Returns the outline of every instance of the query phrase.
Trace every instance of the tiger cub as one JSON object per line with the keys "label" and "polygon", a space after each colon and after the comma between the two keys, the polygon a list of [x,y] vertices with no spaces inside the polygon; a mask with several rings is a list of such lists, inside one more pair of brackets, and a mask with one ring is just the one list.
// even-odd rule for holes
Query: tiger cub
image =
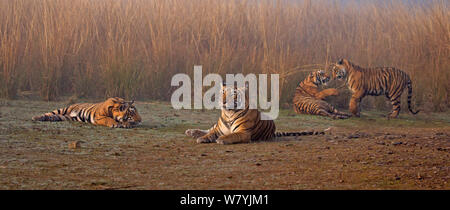
{"label": "tiger cub", "polygon": [[55,110],[32,118],[33,121],[79,121],[84,122],[116,128],[130,128],[140,123],[142,120],[135,106],[133,105],[134,101],[128,102],[121,98],[116,97],[114,98],[110,98],[103,102],[94,104],[88,103],[80,103],[71,105],[67,107]]}
{"label": "tiger cub", "polygon": [[363,68],[350,62],[346,59],[341,59],[332,66],[332,75],[333,79],[344,80],[351,91],[352,95],[349,106],[350,112],[355,116],[360,117],[360,108],[359,108],[361,100],[367,95],[375,96],[384,95],[391,101],[392,106],[392,111],[388,114],[388,118],[396,118],[400,111],[401,96],[405,88],[408,88],[408,109],[412,114],[416,114],[421,110],[413,111],[411,107],[412,87],[412,82],[409,75],[403,71],[392,67]]}
{"label": "tiger cub", "polygon": [[331,88],[319,91],[318,85],[325,85],[331,78],[322,70],[310,73],[302,82],[301,81],[295,91],[295,94],[293,100],[293,107],[295,112],[299,114],[305,114],[318,115],[330,117],[334,119],[345,119],[350,117],[350,115],[345,113],[339,112],[335,107],[323,100],[325,97],[330,96],[338,95],[338,90]]}

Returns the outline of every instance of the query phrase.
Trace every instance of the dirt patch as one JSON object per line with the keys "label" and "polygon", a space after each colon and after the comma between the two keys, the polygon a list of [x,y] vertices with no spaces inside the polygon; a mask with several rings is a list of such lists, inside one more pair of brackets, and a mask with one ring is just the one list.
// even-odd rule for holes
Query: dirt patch
{"label": "dirt patch", "polygon": [[[61,103],[52,103],[33,101],[9,101],[0,106],[0,189],[7,189],[449,189],[450,149],[450,113],[409,115],[403,113],[400,118],[388,121],[377,112],[363,112],[363,117],[346,120],[333,120],[317,116],[297,115],[290,110],[282,110],[279,118],[276,122],[279,131],[320,130],[331,128],[325,135],[296,138],[285,138],[272,141],[236,145],[196,144],[194,140],[185,136],[184,131],[188,128],[208,129],[220,115],[218,111],[173,110],[167,102],[136,102],[144,121],[140,127],[132,129],[113,129],[74,122],[49,123],[45,122],[32,122],[30,117],[65,105]],[[78,147],[68,147],[75,142],[79,142]]]}

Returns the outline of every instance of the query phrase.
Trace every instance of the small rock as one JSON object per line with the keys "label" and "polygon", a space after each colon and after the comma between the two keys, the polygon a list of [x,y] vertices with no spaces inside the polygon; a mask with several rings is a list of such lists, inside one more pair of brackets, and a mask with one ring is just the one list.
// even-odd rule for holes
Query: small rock
{"label": "small rock", "polygon": [[70,148],[68,149],[74,149],[81,148],[81,141],[76,141],[69,143],[68,147]]}
{"label": "small rock", "polygon": [[351,135],[347,136],[347,140],[348,139],[360,138],[360,135],[356,133],[354,134],[349,134]]}
{"label": "small rock", "polygon": [[207,154],[202,153],[201,156],[207,156]]}
{"label": "small rock", "polygon": [[424,178],[419,174],[417,174],[417,179],[422,180]]}
{"label": "small rock", "polygon": [[263,164],[259,163],[256,163],[256,166],[261,166]]}
{"label": "small rock", "polygon": [[399,141],[401,142],[395,142],[391,144],[395,146],[403,144],[403,142]]}

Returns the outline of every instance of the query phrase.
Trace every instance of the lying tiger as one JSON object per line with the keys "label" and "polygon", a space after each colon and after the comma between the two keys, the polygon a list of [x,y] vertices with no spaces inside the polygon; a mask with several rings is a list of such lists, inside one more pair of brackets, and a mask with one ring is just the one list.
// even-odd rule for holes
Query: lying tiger
{"label": "lying tiger", "polygon": [[141,122],[141,118],[137,111],[136,107],[133,105],[134,101],[128,102],[121,98],[116,97],[114,98],[110,98],[103,102],[94,104],[90,103],[82,103],[74,104],[64,108],[58,109],[48,113],[39,116],[35,116],[31,119],[34,121],[78,121],[91,123],[95,125],[101,125],[114,128],[130,128],[140,123]]}
{"label": "lying tiger", "polygon": [[400,111],[401,96],[405,88],[408,88],[408,109],[412,114],[416,114],[421,110],[413,111],[411,107],[412,87],[412,83],[408,74],[401,70],[395,68],[389,67],[363,68],[352,63],[346,59],[341,59],[332,66],[332,73],[333,79],[344,80],[349,88],[352,92],[352,95],[349,106],[350,112],[355,116],[360,116],[360,110],[359,106],[362,99],[367,95],[378,96],[383,94],[390,100],[393,107],[391,112],[389,113],[388,118],[396,118]]}
{"label": "lying tiger", "polygon": [[293,107],[295,112],[299,114],[308,114],[325,116],[330,117],[334,119],[345,119],[350,117],[351,115],[344,113],[338,111],[335,107],[323,100],[325,97],[330,96],[338,95],[338,90],[331,88],[319,91],[318,85],[326,85],[330,78],[324,71],[320,70],[311,73],[303,80],[295,90],[295,94],[293,100]]}
{"label": "lying tiger", "polygon": [[[226,144],[247,143],[251,141],[269,140],[275,137],[290,136],[313,135],[324,134],[324,132],[275,132],[276,128],[273,120],[261,120],[261,113],[256,109],[249,109],[249,94],[245,94],[245,100],[241,100],[244,91],[248,93],[248,87],[239,88],[223,85],[221,89],[222,97],[222,108],[221,115],[217,123],[210,130],[190,129],[186,130],[186,135],[196,138],[197,143],[211,143]],[[232,104],[231,100],[227,100],[227,97],[233,98],[234,102]],[[243,109],[238,109],[241,105],[243,101],[244,101]]]}

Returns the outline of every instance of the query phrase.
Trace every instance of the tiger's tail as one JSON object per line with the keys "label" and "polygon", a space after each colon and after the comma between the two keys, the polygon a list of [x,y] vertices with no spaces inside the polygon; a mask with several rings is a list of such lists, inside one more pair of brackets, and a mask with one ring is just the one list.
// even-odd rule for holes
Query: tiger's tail
{"label": "tiger's tail", "polygon": [[321,131],[309,131],[293,132],[275,132],[275,137],[279,137],[292,136],[298,136],[315,135],[324,135],[325,133],[328,129]]}
{"label": "tiger's tail", "polygon": [[420,112],[420,110],[414,111],[412,110],[411,106],[412,90],[412,84],[411,80],[408,80],[407,84],[408,92],[408,96],[407,100],[408,104],[408,108],[411,113],[415,115],[416,114]]}
{"label": "tiger's tail", "polygon": [[45,114],[32,117],[32,120],[35,121],[53,121],[51,122],[58,121],[62,121],[71,120],[71,117],[65,115],[67,111],[67,108],[61,108]]}

